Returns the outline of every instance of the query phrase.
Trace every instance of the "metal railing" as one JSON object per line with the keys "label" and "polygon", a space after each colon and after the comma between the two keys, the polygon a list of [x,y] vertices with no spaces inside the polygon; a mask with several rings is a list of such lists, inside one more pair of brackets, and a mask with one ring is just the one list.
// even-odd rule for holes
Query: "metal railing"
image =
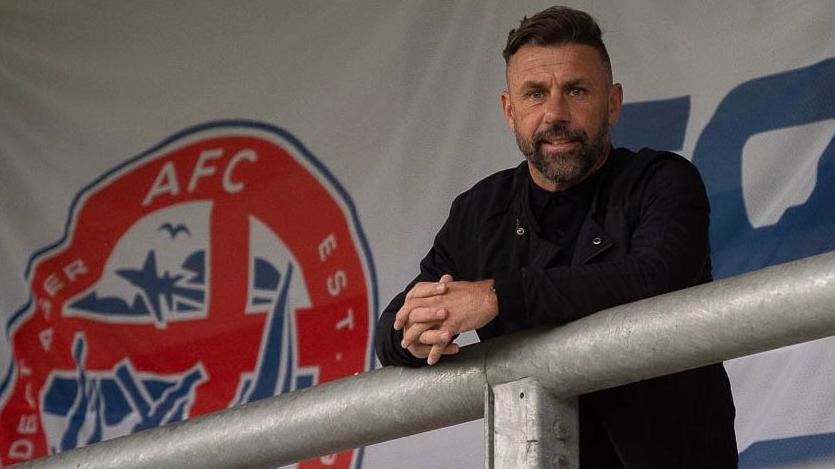
{"label": "metal railing", "polygon": [[486,389],[529,378],[560,400],[586,393],[835,334],[835,251],[825,254],[612,308],[555,329],[529,331],[462,348],[458,356],[444,358],[437,366],[415,369],[392,367],[377,370],[100,443],[30,462],[21,467],[124,468],[196,467],[207,468],[256,467],[281,465],[481,418],[484,414]]}

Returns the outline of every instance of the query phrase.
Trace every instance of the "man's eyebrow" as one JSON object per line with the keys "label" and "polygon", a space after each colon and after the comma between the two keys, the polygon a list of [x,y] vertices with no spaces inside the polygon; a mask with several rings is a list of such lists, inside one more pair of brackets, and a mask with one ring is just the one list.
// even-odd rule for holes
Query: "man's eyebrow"
{"label": "man's eyebrow", "polygon": [[[522,90],[526,90],[540,88],[546,88],[550,86],[550,82],[543,80],[525,80],[518,88]],[[587,86],[592,81],[585,77],[580,77],[569,80],[561,85],[562,88],[569,88],[579,86]]]}
{"label": "man's eyebrow", "polygon": [[574,87],[580,85],[586,85],[592,82],[588,79],[583,77],[578,77],[580,78],[573,79],[563,84],[564,89],[565,88],[569,88]]}
{"label": "man's eyebrow", "polygon": [[524,89],[545,88],[549,86],[548,82],[541,80],[527,80],[521,83],[519,89]]}

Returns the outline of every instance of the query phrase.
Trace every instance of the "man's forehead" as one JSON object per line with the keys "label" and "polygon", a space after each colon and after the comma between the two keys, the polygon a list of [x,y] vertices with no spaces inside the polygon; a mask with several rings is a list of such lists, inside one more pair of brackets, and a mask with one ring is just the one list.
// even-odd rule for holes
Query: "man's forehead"
{"label": "man's forehead", "polygon": [[526,45],[521,47],[511,58],[506,69],[508,84],[512,82],[519,83],[529,80],[536,80],[536,76],[550,75],[557,72],[571,76],[570,80],[595,78],[601,72],[605,73],[605,67],[598,51],[593,47],[583,44],[564,44],[552,46]]}

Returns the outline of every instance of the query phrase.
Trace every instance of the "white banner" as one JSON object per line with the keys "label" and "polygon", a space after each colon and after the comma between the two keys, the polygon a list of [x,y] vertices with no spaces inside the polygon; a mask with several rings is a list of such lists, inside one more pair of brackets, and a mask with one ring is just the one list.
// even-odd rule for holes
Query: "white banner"
{"label": "white banner", "polygon": [[[516,165],[522,158],[499,112],[499,92],[505,87],[502,51],[508,31],[523,17],[550,5],[539,1],[244,2],[12,2],[0,3],[0,278],[0,466],[274,394],[302,388],[375,367],[371,334],[378,311],[413,277],[454,197],[491,172]],[[719,278],[835,249],[835,160],[835,43],[832,0],[732,2],[595,1],[569,2],[593,14],[603,27],[616,79],[624,85],[626,106],[615,132],[615,145],[673,150],[693,161],[701,170],[711,199],[714,275]],[[835,341],[828,339],[728,362],[735,398],[741,467],[829,467],[835,464],[835,364],[829,364]],[[483,431],[479,421],[302,463],[298,467],[409,468],[474,468],[484,466]]]}

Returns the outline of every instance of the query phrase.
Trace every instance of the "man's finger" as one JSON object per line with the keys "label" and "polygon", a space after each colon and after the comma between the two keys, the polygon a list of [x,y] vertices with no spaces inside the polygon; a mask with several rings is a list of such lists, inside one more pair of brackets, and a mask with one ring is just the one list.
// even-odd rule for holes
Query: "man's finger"
{"label": "man's finger", "polygon": [[424,345],[418,344],[413,344],[406,348],[410,353],[417,358],[423,359],[427,358],[431,349],[431,346]]}
{"label": "man's finger", "polygon": [[411,311],[408,316],[408,322],[410,323],[431,322],[443,320],[447,317],[447,311],[443,308],[434,308],[423,307],[419,308],[416,308]]}
{"label": "man's finger", "polygon": [[448,274],[443,274],[439,281],[439,283],[446,284],[444,283],[449,283],[453,281],[453,279],[452,275]]}
{"label": "man's finger", "polygon": [[395,316],[395,320],[393,326],[394,330],[401,330],[407,322],[409,314],[411,310],[411,306],[407,306],[408,302],[399,309]]}
{"label": "man's finger", "polygon": [[450,336],[448,332],[444,335],[449,339],[445,342],[439,343],[432,345],[429,353],[427,357],[427,362],[429,365],[433,365],[439,361],[443,353],[450,344],[449,342]]}
{"label": "man's finger", "polygon": [[445,293],[447,288],[445,283],[437,282],[419,282],[407,294],[406,299],[429,297]]}
{"label": "man's finger", "polygon": [[438,345],[433,345],[430,350],[429,354],[427,358],[427,362],[429,365],[433,365],[438,362],[442,354],[442,352],[446,345],[442,346]]}
{"label": "man's finger", "polygon": [[[407,348],[411,354],[416,357],[424,359],[428,357],[431,350],[433,346],[418,344],[414,344]],[[443,355],[452,355],[458,353],[460,349],[458,345],[453,343],[450,343],[445,347],[441,353]]]}
{"label": "man's finger", "polygon": [[428,323],[417,323],[415,324],[411,324],[403,330],[403,339],[401,343],[402,347],[406,348],[410,345],[414,343],[419,343],[420,338],[423,333],[435,325]]}
{"label": "man's finger", "polygon": [[452,339],[452,334],[446,330],[439,330],[428,330],[421,334],[420,339],[420,343],[429,345],[430,343],[432,345],[427,360],[428,365],[433,365],[438,362],[443,352],[450,343]]}
{"label": "man's finger", "polygon": [[459,352],[460,348],[458,344],[453,343],[449,343],[445,348],[442,353],[444,355],[451,355],[456,354]]}
{"label": "man's finger", "polygon": [[416,342],[426,345],[446,345],[451,341],[452,335],[449,331],[437,329],[428,329],[420,333]]}
{"label": "man's finger", "polygon": [[[401,330],[407,323],[409,314],[413,308],[411,304],[410,300],[418,298],[426,298],[442,294],[447,291],[447,287],[445,283],[437,282],[419,282],[407,293],[404,304],[396,314],[393,326],[394,330]],[[450,275],[445,275],[452,279]]]}
{"label": "man's finger", "polygon": [[412,311],[416,309],[421,308],[412,300],[406,300],[404,304],[398,311],[395,316],[395,320],[393,326],[394,330],[399,330],[404,329],[408,325],[409,321],[409,317]]}

